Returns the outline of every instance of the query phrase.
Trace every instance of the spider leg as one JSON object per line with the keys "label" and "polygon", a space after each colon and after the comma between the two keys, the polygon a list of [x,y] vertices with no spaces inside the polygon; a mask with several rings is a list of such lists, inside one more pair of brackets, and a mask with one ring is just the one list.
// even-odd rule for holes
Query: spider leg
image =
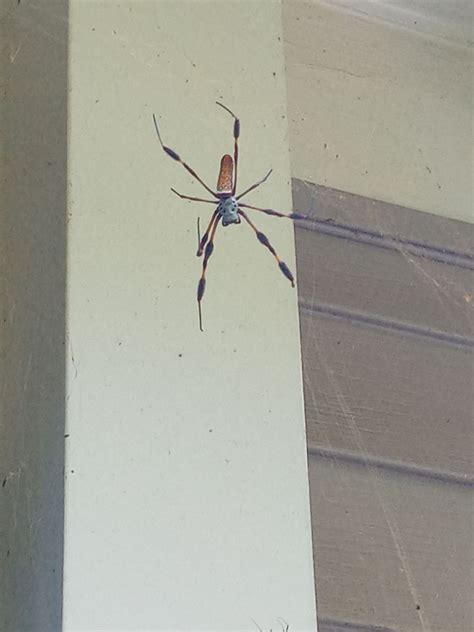
{"label": "spider leg", "polygon": [[265,176],[265,177],[251,186],[242,193],[237,196],[236,199],[238,200],[265,182],[273,171],[271,168],[268,173]]}
{"label": "spider leg", "polygon": [[285,263],[280,259],[275,250],[264,233],[260,232],[249,218],[244,211],[238,210],[239,214],[244,218],[254,231],[258,240],[269,250],[276,260],[281,271],[289,280],[293,288],[295,285],[294,278],[291,272]]}
{"label": "spider leg", "polygon": [[199,242],[197,254],[198,257],[202,255],[205,246],[209,238],[209,235],[213,227],[213,225],[219,212],[217,208],[213,214],[206,230]]}
{"label": "spider leg", "polygon": [[258,629],[260,631],[258,632],[263,632],[262,628],[260,627],[256,621],[253,618],[251,619],[252,621]]}
{"label": "spider leg", "polygon": [[236,115],[227,107],[219,102],[215,103],[226,110],[234,119],[234,126],[233,130],[234,142],[234,180],[232,190],[232,195],[235,196],[237,181],[238,154],[238,141],[240,134],[240,121]]}
{"label": "spider leg", "polygon": [[207,200],[200,198],[190,196],[182,194],[177,191],[173,188],[171,186],[171,191],[181,198],[193,201],[203,202],[207,203],[216,204],[215,200]]}
{"label": "spider leg", "polygon": [[280,217],[286,217],[294,220],[298,220],[307,219],[307,216],[301,214],[295,213],[284,214],[269,208],[262,208],[242,203],[238,203],[240,207],[248,208],[250,209],[259,211],[273,216]]}
{"label": "spider leg", "polygon": [[220,221],[220,217],[218,216],[213,225],[211,231],[209,240],[206,246],[203,263],[202,274],[198,284],[197,297],[198,304],[199,322],[200,330],[203,331],[202,325],[202,321],[201,302],[204,294],[206,283],[205,275],[209,259],[213,252],[214,248],[214,243],[213,243],[216,230]]}
{"label": "spider leg", "polygon": [[158,138],[161,145],[166,154],[176,161],[182,164],[185,169],[196,179],[200,182],[203,187],[212,195],[217,198],[217,195],[212,191],[189,165],[181,159],[179,155],[173,150],[163,144],[155,115],[153,113],[153,118]]}

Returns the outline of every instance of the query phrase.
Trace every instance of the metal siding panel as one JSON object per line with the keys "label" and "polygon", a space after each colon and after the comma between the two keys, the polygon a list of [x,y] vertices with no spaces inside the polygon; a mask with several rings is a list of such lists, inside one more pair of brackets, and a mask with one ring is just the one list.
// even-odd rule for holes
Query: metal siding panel
{"label": "metal siding panel", "polygon": [[472,491],[465,487],[447,485],[414,476],[395,475],[363,465],[350,464],[333,459],[311,457],[309,462],[318,611],[321,631],[347,630],[365,632],[397,631],[412,632],[469,632],[472,621],[472,501]]}
{"label": "metal siding panel", "polygon": [[310,220],[297,229],[299,295],[302,302],[309,305],[328,304],[342,306],[347,310],[373,314],[382,320],[411,323],[425,329],[428,335],[432,330],[466,338],[473,345],[474,313],[474,226],[332,190],[293,180],[294,207],[309,215]]}
{"label": "metal siding panel", "polygon": [[382,249],[362,243],[299,228],[296,240],[298,251],[298,272],[300,299],[304,304],[317,306],[326,304],[337,306],[363,314],[370,313],[387,322],[387,326],[409,323],[416,325],[428,335],[438,336],[439,332],[466,339],[464,343],[474,345],[472,321],[472,307],[474,301],[471,270],[424,259],[408,253]]}
{"label": "metal siding panel", "polygon": [[470,350],[419,337],[406,335],[336,318],[315,316],[302,312],[301,317],[307,435],[309,445],[358,453],[364,457],[379,457],[404,464],[410,464],[460,476],[473,476],[472,449],[472,401],[469,396],[471,381],[472,355]]}
{"label": "metal siding panel", "polygon": [[322,632],[468,632],[472,618],[469,601],[472,589],[471,562],[473,469],[472,465],[473,289],[473,227],[467,224],[293,180],[294,208],[311,216],[296,232],[303,363],[319,625]]}

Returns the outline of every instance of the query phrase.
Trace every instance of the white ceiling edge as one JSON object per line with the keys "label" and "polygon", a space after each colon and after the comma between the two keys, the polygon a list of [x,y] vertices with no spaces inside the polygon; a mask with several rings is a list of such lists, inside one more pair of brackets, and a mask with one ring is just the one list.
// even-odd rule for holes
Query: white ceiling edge
{"label": "white ceiling edge", "polygon": [[334,8],[339,8],[358,16],[390,23],[399,27],[412,30],[423,35],[443,39],[452,44],[459,46],[472,47],[474,40],[474,4],[472,0],[321,0],[321,3]]}

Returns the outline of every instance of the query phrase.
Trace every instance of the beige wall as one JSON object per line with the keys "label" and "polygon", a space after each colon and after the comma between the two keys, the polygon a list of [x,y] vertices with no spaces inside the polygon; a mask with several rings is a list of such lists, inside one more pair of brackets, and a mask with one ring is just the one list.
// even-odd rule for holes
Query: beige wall
{"label": "beige wall", "polygon": [[[283,3],[283,9],[291,148],[292,176],[330,187],[466,221],[474,221],[472,203],[472,53],[463,36],[465,29],[460,14],[458,23],[443,29],[440,25],[450,17],[443,14],[435,23],[415,16],[409,21],[405,12],[393,5],[383,11],[384,3],[359,3],[339,1],[336,5],[323,2],[300,2],[291,0]],[[398,16],[402,23],[394,23]]]}
{"label": "beige wall", "polygon": [[473,23],[471,2],[467,27],[462,21],[465,0],[449,2],[414,0],[335,0],[331,2],[283,2],[294,205],[311,216],[296,232],[305,388],[319,629],[323,632],[385,630],[393,632],[468,632],[472,627],[472,428],[472,262],[474,226],[457,220],[472,221],[471,168],[472,59],[465,32]]}

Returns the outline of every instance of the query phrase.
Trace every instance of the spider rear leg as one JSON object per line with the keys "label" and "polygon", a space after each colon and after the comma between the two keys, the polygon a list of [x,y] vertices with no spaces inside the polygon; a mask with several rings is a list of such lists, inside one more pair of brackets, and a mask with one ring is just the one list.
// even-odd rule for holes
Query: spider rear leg
{"label": "spider rear leg", "polygon": [[[205,276],[209,259],[213,252],[214,248],[214,238],[220,219],[220,218],[217,214],[217,218],[213,218],[211,221],[212,227],[210,234],[209,240],[206,246],[204,255],[202,273],[201,277],[198,284],[197,297],[198,304],[199,322],[200,330],[203,331],[202,324],[201,302],[203,297],[206,285],[206,280]],[[217,211],[215,213],[216,216]]]}
{"label": "spider rear leg", "polygon": [[160,143],[165,153],[174,160],[182,164],[185,169],[197,180],[200,182],[200,183],[212,196],[217,197],[215,193],[197,174],[187,163],[183,161],[179,155],[172,149],[164,145],[159,130],[157,121],[155,116],[153,113],[153,118],[157,135]]}
{"label": "spider rear leg", "polygon": [[183,194],[180,193],[173,188],[171,186],[171,191],[176,194],[176,195],[182,199],[185,199],[193,201],[203,202],[205,203],[216,204],[216,200],[208,200],[200,198],[190,196]]}
{"label": "spider rear leg", "polygon": [[238,155],[238,141],[240,134],[240,120],[230,109],[220,102],[215,103],[226,110],[234,119],[233,135],[234,137],[234,178],[232,190],[232,195],[234,196],[236,191],[237,181]]}
{"label": "spider rear leg", "polygon": [[255,189],[266,181],[271,174],[273,170],[271,168],[268,173],[263,178],[252,185],[241,193],[235,198],[238,200],[242,198],[242,197],[246,195],[250,192]]}
{"label": "spider rear leg", "polygon": [[295,284],[294,278],[286,263],[282,261],[269,241],[265,234],[258,230],[257,228],[249,218],[245,212],[239,209],[239,214],[244,218],[254,231],[259,242],[265,246],[269,250],[276,260],[279,267],[281,271],[291,283],[294,288]]}

